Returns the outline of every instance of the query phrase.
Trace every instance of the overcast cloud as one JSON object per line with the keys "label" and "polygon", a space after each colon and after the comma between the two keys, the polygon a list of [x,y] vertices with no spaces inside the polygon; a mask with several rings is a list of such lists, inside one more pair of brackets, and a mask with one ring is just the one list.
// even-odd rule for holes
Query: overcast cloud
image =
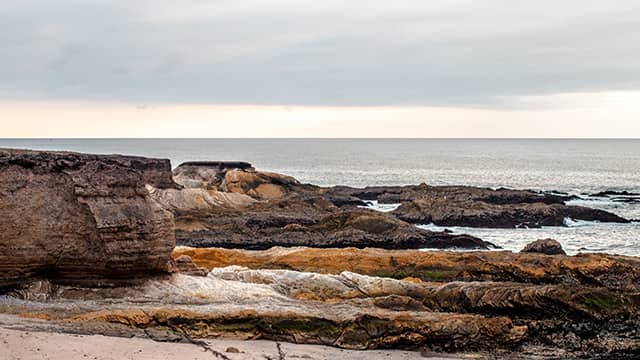
{"label": "overcast cloud", "polygon": [[347,105],[508,106],[519,97],[561,93],[640,90],[640,1],[628,0],[602,1],[571,0],[519,1],[445,0],[440,1],[338,0],[175,0],[92,0],[6,0],[0,6],[0,100],[55,100],[160,103]]}

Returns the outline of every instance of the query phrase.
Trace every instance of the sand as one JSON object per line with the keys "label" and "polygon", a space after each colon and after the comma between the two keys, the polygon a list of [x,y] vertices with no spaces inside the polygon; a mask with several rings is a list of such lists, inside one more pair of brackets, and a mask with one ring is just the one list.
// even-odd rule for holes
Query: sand
{"label": "sand", "polygon": [[[201,346],[190,344],[156,342],[152,340],[139,338],[122,338],[97,335],[78,335],[62,333],[39,332],[9,329],[0,327],[0,360],[72,360],[76,359],[89,360],[120,360],[124,359],[147,360],[179,359],[184,360],[217,359],[214,354],[204,351]],[[384,359],[392,360],[411,359],[455,359],[478,358],[474,356],[424,356],[417,352],[401,351],[351,351],[323,346],[282,343],[282,350],[286,355],[285,359],[348,359],[361,360]],[[279,359],[275,341],[264,341],[207,340],[211,348],[234,360],[255,359],[264,360],[268,357],[275,360]],[[240,353],[227,352],[231,348],[237,349]]]}

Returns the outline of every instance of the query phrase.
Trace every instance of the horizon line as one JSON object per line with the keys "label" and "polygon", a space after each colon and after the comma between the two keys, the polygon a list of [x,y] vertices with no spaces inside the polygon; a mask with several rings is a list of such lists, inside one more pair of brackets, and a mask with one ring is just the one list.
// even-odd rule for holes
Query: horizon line
{"label": "horizon line", "polygon": [[0,140],[640,140],[640,137],[8,137],[6,138],[0,137]]}

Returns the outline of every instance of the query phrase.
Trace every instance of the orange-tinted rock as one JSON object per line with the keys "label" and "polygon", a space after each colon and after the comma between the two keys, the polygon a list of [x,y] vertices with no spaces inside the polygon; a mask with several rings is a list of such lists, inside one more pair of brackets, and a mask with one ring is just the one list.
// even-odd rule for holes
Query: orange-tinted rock
{"label": "orange-tinted rock", "polygon": [[276,248],[265,251],[232,250],[217,248],[200,249],[179,247],[174,250],[174,256],[189,255],[197,265],[208,269],[233,265],[238,265],[256,269],[284,269],[335,274],[344,271],[349,271],[364,274],[399,278],[413,277],[429,281],[509,281],[538,284],[570,284],[584,286],[602,286],[607,288],[640,291],[640,262],[638,258],[600,254],[585,254],[574,256],[548,256],[533,253],[489,252],[430,252],[407,250],[353,249]]}

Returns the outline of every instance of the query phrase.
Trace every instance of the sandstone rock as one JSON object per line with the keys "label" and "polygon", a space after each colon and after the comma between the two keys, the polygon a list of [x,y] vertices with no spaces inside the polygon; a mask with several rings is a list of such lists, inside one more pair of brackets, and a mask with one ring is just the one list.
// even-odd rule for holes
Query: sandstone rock
{"label": "sandstone rock", "polygon": [[298,187],[303,187],[295,178],[275,173],[256,171],[249,163],[241,162],[232,162],[211,161],[207,162],[189,162],[179,165],[174,171],[174,180],[186,188],[192,188],[208,190],[216,190],[227,193],[243,194],[258,200],[278,200],[282,198],[288,193]]}
{"label": "sandstone rock", "polygon": [[489,281],[516,282],[534,284],[571,284],[575,286],[604,287],[611,289],[640,292],[640,262],[637,258],[602,254],[583,254],[575,256],[549,256],[533,253],[514,253],[503,251],[479,252],[430,252],[407,250],[353,249],[275,248],[261,252],[215,248],[202,249],[190,248],[175,248],[173,256],[189,255],[197,265],[209,269],[234,265],[245,266],[254,269],[281,269],[338,274],[344,271],[375,276],[398,278],[413,277],[428,281]]}
{"label": "sandstone rock", "polygon": [[[45,318],[72,323],[76,332],[86,326],[96,326],[102,331],[110,326],[128,327],[144,329],[146,333],[163,330],[175,334],[184,334],[192,338],[231,337],[244,339],[257,338],[300,343],[322,344],[353,349],[398,348],[406,349],[426,347],[436,351],[477,351],[516,350],[522,344],[547,346],[568,351],[593,355],[622,349],[626,352],[632,351],[634,334],[639,323],[638,306],[634,292],[614,291],[604,287],[576,286],[569,284],[544,285],[507,282],[470,282],[428,283],[367,276],[349,272],[322,274],[283,270],[255,270],[234,266],[214,269],[206,278],[177,274],[165,279],[156,279],[139,286],[120,288],[85,289],[63,286],[39,286],[10,294],[25,299],[43,299],[47,305],[15,302],[27,308],[14,308],[34,318]],[[625,348],[620,343],[630,343]]]}
{"label": "sandstone rock", "polygon": [[[250,275],[261,282],[271,276],[272,283],[266,284],[240,280],[226,280],[211,276],[204,278],[177,274],[168,279],[150,281],[142,286],[106,289],[82,289],[60,286],[46,295],[50,302],[45,313],[54,321],[58,320],[74,324],[76,333],[85,326],[95,326],[96,322],[148,330],[169,329],[174,333],[187,335],[191,338],[204,338],[229,336],[238,339],[265,339],[300,343],[328,345],[351,349],[414,348],[425,346],[441,351],[491,349],[511,349],[527,335],[527,326],[516,326],[508,317],[433,312],[423,308],[404,310],[389,308],[389,304],[399,304],[406,296],[386,296],[394,292],[393,285],[374,294],[342,299],[338,291],[333,299],[320,300],[324,290],[332,291],[332,286],[340,286],[338,281],[329,276],[290,272],[282,277],[276,274],[256,274]],[[27,302],[23,311],[42,311],[42,307]],[[295,287],[299,287],[298,293],[309,293],[309,299],[285,295],[296,293]],[[354,294],[358,293],[357,284],[342,284]],[[368,291],[375,292],[378,287],[372,282]],[[73,307],[73,313],[63,310]],[[31,298],[42,297],[30,293]],[[101,325],[100,330],[109,326]]]}
{"label": "sandstone rock", "polygon": [[173,172],[174,181],[186,188],[196,188],[208,190],[221,190],[221,186],[227,171],[235,169],[239,169],[243,171],[255,171],[251,164],[244,162],[209,161],[207,162],[187,162],[179,165]]}
{"label": "sandstone rock", "polygon": [[170,189],[158,189],[150,185],[146,186],[152,198],[164,208],[175,213],[180,213],[196,211],[206,212],[225,211],[242,209],[258,202],[250,197],[243,194],[223,192],[215,190],[208,190],[200,188]]}
{"label": "sandstone rock", "polygon": [[187,255],[182,255],[174,259],[175,271],[173,272],[178,272],[186,275],[197,276],[206,276],[208,273],[207,269],[201,268],[194,264],[191,258]]}
{"label": "sandstone rock", "polygon": [[44,276],[60,281],[96,285],[129,282],[167,271],[175,239],[172,216],[149,197],[145,184],[164,189],[177,187],[171,179],[170,161],[113,155],[91,155],[63,152],[43,152],[19,150],[0,150],[0,251],[0,287],[9,287],[35,276]]}
{"label": "sandstone rock", "polygon": [[539,253],[549,255],[566,255],[566,252],[562,248],[561,244],[557,241],[552,239],[544,239],[542,240],[537,240],[531,243],[526,245],[524,249],[520,252],[527,253]]}
{"label": "sandstone rock", "polygon": [[265,200],[278,200],[282,198],[300,184],[295,178],[279,174],[268,172],[263,172],[247,171],[239,169],[234,169],[226,172],[224,180],[221,186],[223,191],[245,194],[253,198]]}

